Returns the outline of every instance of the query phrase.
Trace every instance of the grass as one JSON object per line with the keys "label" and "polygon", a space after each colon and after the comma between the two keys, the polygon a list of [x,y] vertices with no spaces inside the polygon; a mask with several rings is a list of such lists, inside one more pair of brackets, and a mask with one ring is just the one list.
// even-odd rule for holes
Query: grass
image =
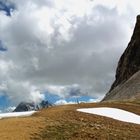
{"label": "grass", "polygon": [[30,139],[32,133],[33,135],[36,131],[37,133],[39,129],[42,130],[40,129],[43,124],[44,126],[43,122],[44,122],[41,117],[35,118],[37,117],[26,117],[24,118],[14,118],[4,119],[0,120],[0,140],[26,140]]}
{"label": "grass", "polygon": [[26,118],[18,118],[6,119],[0,120],[0,139],[3,140],[18,140],[16,139],[23,140],[76,140],[119,140],[139,140],[140,138],[140,125],[129,123],[118,121],[110,118],[78,112],[76,110],[77,108],[98,107],[115,107],[127,110],[135,113],[140,115],[140,104],[133,102],[120,102],[115,103],[113,102],[111,103],[100,103],[72,105],[59,106],[46,109],[43,110],[37,113],[30,117]]}
{"label": "grass", "polygon": [[74,135],[76,131],[77,131],[79,127],[78,127],[79,125],[75,123],[65,122],[64,120],[64,122],[58,125],[52,126],[48,128],[48,127],[43,130],[42,135],[42,139],[46,139],[45,138],[52,140],[51,139],[55,140],[53,139],[58,140],[65,140],[70,139],[72,135]]}
{"label": "grass", "polygon": [[46,127],[40,132],[41,136],[37,138],[39,139],[46,140],[93,140],[95,139],[100,140],[128,140],[138,140],[140,139],[140,135],[139,133],[140,129],[140,125],[118,121],[110,118],[87,114],[74,111],[78,108],[89,107],[104,107],[102,106],[111,107],[115,107],[123,109],[134,112],[135,113],[140,114],[140,106],[134,103],[133,104],[123,103],[102,103],[98,104],[88,104],[72,105],[62,106],[51,108],[47,110],[43,110],[40,114],[40,115],[45,116],[46,113]]}

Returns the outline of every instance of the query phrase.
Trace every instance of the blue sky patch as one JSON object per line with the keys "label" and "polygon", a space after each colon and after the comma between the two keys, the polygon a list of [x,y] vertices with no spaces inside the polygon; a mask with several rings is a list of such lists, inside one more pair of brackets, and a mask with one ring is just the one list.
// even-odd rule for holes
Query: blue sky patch
{"label": "blue sky patch", "polygon": [[54,103],[59,100],[62,99],[57,95],[55,95],[48,93],[45,94],[45,99],[49,101],[50,103]]}
{"label": "blue sky patch", "polygon": [[[45,94],[46,100],[47,100],[51,103],[55,103],[57,101],[62,99],[67,101],[68,102],[72,102],[77,103],[77,101],[82,102],[87,102],[91,99],[94,99],[93,97],[89,96],[84,96],[76,97],[62,98],[57,95],[49,94],[51,93],[47,93]],[[95,100],[96,100],[97,99],[95,99]]]}
{"label": "blue sky patch", "polygon": [[87,102],[91,99],[93,99],[93,97],[89,96],[81,96],[79,97],[75,98],[77,97],[72,97],[65,100],[68,102],[72,102],[70,101],[77,103],[77,101],[82,102]]}
{"label": "blue sky patch", "polygon": [[1,96],[0,97],[0,110],[4,110],[6,108],[11,104],[7,96],[3,95]]}
{"label": "blue sky patch", "polygon": [[0,41],[0,51],[7,51],[7,49],[3,44],[1,40]]}
{"label": "blue sky patch", "polygon": [[12,12],[15,8],[14,4],[10,3],[8,3],[2,0],[3,1],[0,0],[0,11],[4,11],[5,12],[7,16],[11,16],[11,10]]}

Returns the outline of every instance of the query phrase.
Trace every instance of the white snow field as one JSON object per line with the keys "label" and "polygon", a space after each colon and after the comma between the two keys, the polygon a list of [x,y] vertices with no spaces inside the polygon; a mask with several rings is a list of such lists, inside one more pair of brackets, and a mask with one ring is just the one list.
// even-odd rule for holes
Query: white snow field
{"label": "white snow field", "polygon": [[0,119],[4,118],[17,117],[23,117],[30,116],[36,112],[37,111],[27,111],[25,112],[18,112],[4,113],[0,113]]}
{"label": "white snow field", "polygon": [[93,114],[99,115],[112,118],[118,120],[122,121],[127,122],[133,123],[140,124],[140,116],[135,114],[121,109],[113,108],[104,107],[101,107],[97,108],[89,108],[77,109],[77,111],[88,113]]}

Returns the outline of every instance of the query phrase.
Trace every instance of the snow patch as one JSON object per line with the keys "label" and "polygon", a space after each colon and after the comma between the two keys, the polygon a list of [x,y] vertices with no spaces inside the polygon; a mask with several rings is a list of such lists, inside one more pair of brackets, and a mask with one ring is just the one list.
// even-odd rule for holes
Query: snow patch
{"label": "snow patch", "polygon": [[24,112],[19,112],[5,113],[1,113],[0,115],[0,119],[4,118],[17,117],[21,117],[30,116],[36,112],[37,111],[28,111]]}
{"label": "snow patch", "polygon": [[127,122],[133,123],[140,124],[140,116],[135,114],[121,109],[113,108],[104,107],[101,107],[97,108],[91,108],[77,109],[77,111],[88,113],[93,114],[99,115],[112,118],[118,120],[122,121]]}

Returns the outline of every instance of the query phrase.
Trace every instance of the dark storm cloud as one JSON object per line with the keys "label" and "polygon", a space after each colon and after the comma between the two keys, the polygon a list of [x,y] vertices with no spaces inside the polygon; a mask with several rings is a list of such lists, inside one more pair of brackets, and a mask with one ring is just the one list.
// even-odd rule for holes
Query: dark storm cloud
{"label": "dark storm cloud", "polygon": [[[33,1],[33,0],[25,2],[16,0],[15,2],[18,10],[13,15],[11,19],[0,13],[0,18],[4,18],[4,22],[0,22],[0,38],[6,45],[8,49],[5,54],[0,55],[0,72],[1,88],[5,90],[10,98],[14,100],[18,99],[18,101],[25,98],[27,101],[27,97],[34,98],[35,101],[38,98],[43,98],[42,92],[49,91],[64,97],[72,96],[89,95],[95,97],[99,97],[104,95],[108,91],[113,80],[118,59],[126,47],[130,37],[131,31],[127,18],[119,14],[117,7],[110,8],[101,4],[94,6],[94,0],[91,4],[92,6],[84,12],[83,12],[85,8],[81,9],[81,13],[77,9],[73,9],[73,6],[71,7],[64,2],[67,8],[55,5],[55,1]],[[88,3],[84,0],[81,0],[83,2]]]}

